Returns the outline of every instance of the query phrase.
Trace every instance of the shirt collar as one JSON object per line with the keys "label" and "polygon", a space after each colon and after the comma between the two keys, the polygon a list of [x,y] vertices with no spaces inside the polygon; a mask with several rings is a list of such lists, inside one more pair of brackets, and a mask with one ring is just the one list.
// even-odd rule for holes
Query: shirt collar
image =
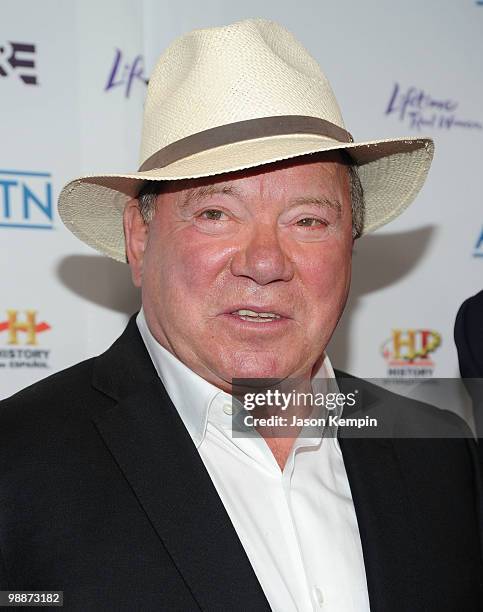
{"label": "shirt collar", "polygon": [[195,373],[156,340],[149,329],[142,308],[136,319],[139,330],[158,374],[170,398],[177,410],[196,446],[199,447],[205,435],[209,409],[212,400],[219,394],[224,394],[230,400],[230,396]]}
{"label": "shirt collar", "polygon": [[[155,339],[149,328],[142,307],[136,318],[136,322],[142,338],[157,372],[168,394],[197,448],[200,446],[205,436],[211,406],[215,398],[228,403],[232,402],[232,396],[221,390],[204,379],[194,372]],[[335,373],[327,355],[325,355],[320,367],[311,379],[335,379]]]}

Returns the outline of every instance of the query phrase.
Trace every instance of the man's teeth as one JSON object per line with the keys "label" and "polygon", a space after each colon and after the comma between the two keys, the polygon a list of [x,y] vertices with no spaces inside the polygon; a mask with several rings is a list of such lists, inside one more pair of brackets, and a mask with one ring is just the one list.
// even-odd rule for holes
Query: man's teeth
{"label": "man's teeth", "polygon": [[271,320],[280,318],[280,316],[274,313],[268,312],[257,312],[246,309],[241,309],[232,313],[233,314],[238,314],[242,319],[262,323],[267,322]]}

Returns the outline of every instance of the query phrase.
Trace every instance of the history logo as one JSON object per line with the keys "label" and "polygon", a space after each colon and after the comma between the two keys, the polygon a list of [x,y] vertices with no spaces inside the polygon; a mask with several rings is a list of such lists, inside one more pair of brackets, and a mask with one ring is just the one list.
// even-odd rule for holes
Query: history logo
{"label": "history logo", "polygon": [[39,85],[36,72],[35,63],[35,55],[36,49],[35,45],[30,43],[16,42],[11,41],[5,42],[0,42],[0,77],[4,78],[15,75],[26,85],[34,86]]}
{"label": "history logo", "polygon": [[413,378],[422,377],[429,377],[433,375],[434,368],[435,364],[432,358],[434,352],[441,346],[441,334],[433,330],[423,329],[393,329],[390,337],[381,345],[381,354],[386,361],[388,369],[387,374],[388,377],[409,377]]}
{"label": "history logo", "polygon": [[0,368],[49,368],[48,360],[50,355],[50,349],[43,347],[43,343],[40,339],[44,332],[51,330],[51,326],[47,321],[37,319],[37,311],[33,310],[20,311],[12,309],[7,309],[5,320],[0,320]]}

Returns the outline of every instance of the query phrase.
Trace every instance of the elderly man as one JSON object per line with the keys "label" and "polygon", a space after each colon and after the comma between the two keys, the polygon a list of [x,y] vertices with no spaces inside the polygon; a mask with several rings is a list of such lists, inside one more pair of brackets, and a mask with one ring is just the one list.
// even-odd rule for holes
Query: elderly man
{"label": "elderly man", "polygon": [[[145,110],[141,166],[137,174],[85,177],[71,182],[61,193],[59,209],[65,224],[82,240],[115,259],[129,262],[134,283],[141,288],[143,308],[108,352],[46,379],[2,403],[0,410],[0,585],[3,590],[62,590],[68,610],[330,611],[335,612],[480,610],[482,568],[473,444],[461,435],[419,440],[406,437],[360,438],[328,436],[323,428],[310,435],[272,435],[263,425],[246,435],[234,436],[234,379],[295,380],[298,388],[345,383],[332,369],[324,350],[343,311],[349,289],[353,240],[397,216],[412,201],[425,179],[432,158],[432,141],[421,138],[356,143],[345,129],[328,81],[305,49],[282,26],[262,20],[248,20],[222,28],[195,31],[175,41],[161,57],[150,80]],[[371,400],[363,407],[398,419],[398,398],[385,392],[383,403]],[[409,412],[433,426],[436,411],[413,402]],[[463,432],[455,416],[444,417],[445,432]]]}

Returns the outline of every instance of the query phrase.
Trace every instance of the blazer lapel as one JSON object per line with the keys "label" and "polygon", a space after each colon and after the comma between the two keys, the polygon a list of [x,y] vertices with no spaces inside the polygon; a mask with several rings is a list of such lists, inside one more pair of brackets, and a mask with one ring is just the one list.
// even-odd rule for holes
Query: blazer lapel
{"label": "blazer lapel", "polygon": [[412,562],[417,554],[415,547],[416,534],[412,530],[411,515],[404,483],[402,479],[398,462],[391,440],[340,438],[340,444],[351,490],[358,523],[362,546],[371,612],[403,611],[419,609],[417,605],[411,608],[411,600],[413,589]]}
{"label": "blazer lapel", "polygon": [[411,602],[414,580],[411,570],[415,566],[410,561],[417,557],[415,525],[408,494],[394,442],[394,424],[395,412],[386,401],[381,401],[379,394],[375,395],[372,386],[362,381],[338,372],[337,378],[340,389],[347,392],[357,387],[363,394],[363,404],[359,409],[345,410],[343,416],[356,417],[366,416],[377,418],[385,437],[369,438],[352,428],[339,429],[338,436],[354,503],[362,545],[371,612],[419,610],[417,602]]}
{"label": "blazer lapel", "polygon": [[94,376],[94,386],[117,400],[115,405],[94,419],[97,428],[125,477],[130,484],[142,508],[201,609],[212,610],[270,610],[268,603],[234,528],[198,453],[183,423],[157,375],[138,332],[136,322],[132,318],[125,333],[109,351],[99,358]]}

